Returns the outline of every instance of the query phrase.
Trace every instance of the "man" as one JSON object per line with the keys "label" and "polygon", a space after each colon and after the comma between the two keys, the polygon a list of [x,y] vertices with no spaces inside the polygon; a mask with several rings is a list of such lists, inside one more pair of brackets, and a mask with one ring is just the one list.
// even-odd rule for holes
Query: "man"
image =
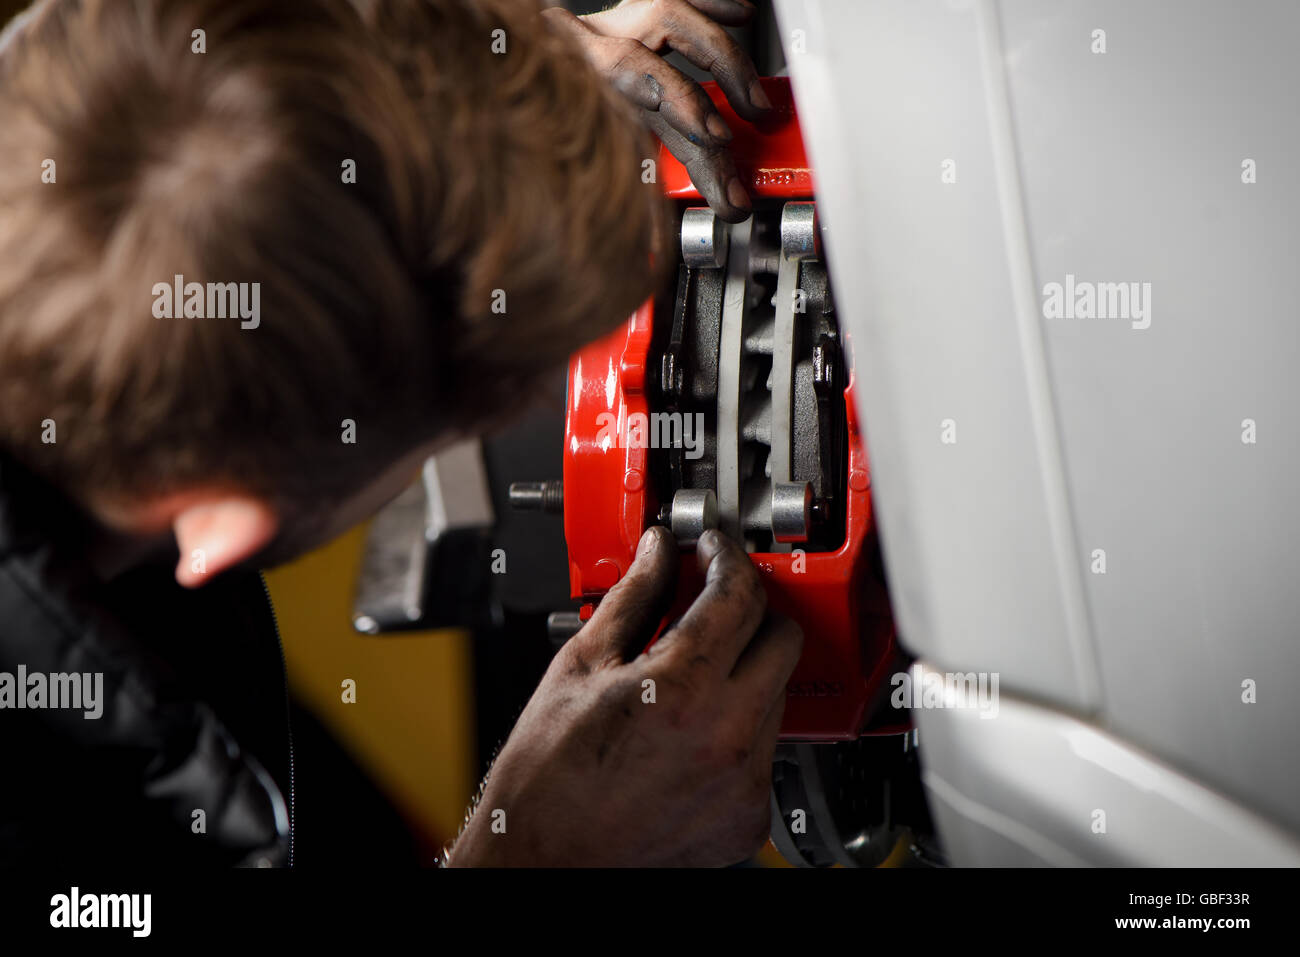
{"label": "man", "polygon": [[[665,222],[662,200],[640,174],[651,151],[628,108],[596,75],[602,72],[681,153],[704,193],[725,218],[743,218],[749,205],[724,149],[730,134],[699,89],[652,52],[673,47],[714,72],[743,116],[765,109],[752,67],[717,24],[743,21],[748,6],[727,0],[625,5],[585,21],[511,0],[138,0],[48,0],[16,26],[0,47],[0,673],[29,677],[0,698],[0,757],[10,772],[0,796],[0,860],[292,863],[294,792],[282,668],[266,597],[256,571],[323,543],[392,499],[432,449],[497,422],[576,346],[613,326],[653,289]],[[770,762],[801,635],[792,623],[765,616],[763,589],[742,550],[712,533],[697,548],[708,584],[686,616],[647,652],[643,650],[672,593],[677,547],[661,528],[644,536],[634,565],[554,662],[502,751],[450,864],[726,864],[745,858],[767,835]],[[84,675],[98,718],[31,690],[62,675]],[[656,681],[656,704],[642,703],[644,680]]]}

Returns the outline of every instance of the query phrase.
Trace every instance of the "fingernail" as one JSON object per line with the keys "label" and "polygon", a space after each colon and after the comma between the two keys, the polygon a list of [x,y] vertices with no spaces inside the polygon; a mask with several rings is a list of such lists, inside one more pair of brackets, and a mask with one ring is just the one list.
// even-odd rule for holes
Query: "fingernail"
{"label": "fingernail", "polygon": [[757,108],[763,110],[768,110],[772,109],[772,104],[765,92],[762,86],[761,81],[756,79],[751,85],[749,89],[749,97],[752,104]]}
{"label": "fingernail", "polygon": [[638,559],[649,553],[654,547],[655,542],[659,535],[658,526],[653,526],[647,529],[641,538],[637,549],[636,556]]}
{"label": "fingernail", "polygon": [[727,188],[727,196],[730,203],[734,206],[741,209],[750,209],[750,201],[747,193],[738,177],[733,177],[729,182]]}
{"label": "fingernail", "polygon": [[712,552],[717,550],[721,545],[722,536],[720,532],[714,529],[704,531],[696,543],[697,551],[702,552]]}
{"label": "fingernail", "polygon": [[711,113],[706,120],[706,126],[709,132],[716,138],[725,142],[729,141],[733,138],[733,134],[721,117],[721,116],[715,113]]}

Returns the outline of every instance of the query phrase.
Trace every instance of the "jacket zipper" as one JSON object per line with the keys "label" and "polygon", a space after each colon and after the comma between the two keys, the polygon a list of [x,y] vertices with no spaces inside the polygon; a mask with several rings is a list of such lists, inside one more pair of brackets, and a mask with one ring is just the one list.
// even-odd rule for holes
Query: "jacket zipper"
{"label": "jacket zipper", "polygon": [[285,707],[285,721],[287,734],[289,771],[289,792],[288,797],[289,817],[288,867],[292,868],[294,861],[294,846],[296,830],[295,823],[295,776],[293,736],[291,718],[291,707],[288,681],[287,662],[272,598],[264,574],[258,573],[260,578],[271,618],[281,660],[284,685]]}

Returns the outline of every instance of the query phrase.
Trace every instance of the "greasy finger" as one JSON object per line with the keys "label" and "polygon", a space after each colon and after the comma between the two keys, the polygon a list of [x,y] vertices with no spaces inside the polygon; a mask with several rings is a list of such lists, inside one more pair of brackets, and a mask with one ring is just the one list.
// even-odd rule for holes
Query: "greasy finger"
{"label": "greasy finger", "polygon": [[[749,120],[759,119],[771,104],[762,88],[757,70],[752,60],[734,37],[714,20],[686,0],[673,0],[668,6],[662,22],[662,44],[678,52],[694,65],[712,74],[738,114]],[[648,48],[655,48],[658,36],[643,41]]]}
{"label": "greasy finger", "polygon": [[724,148],[708,149],[688,141],[660,114],[646,111],[643,115],[648,126],[671,152],[686,168],[693,183],[707,203],[722,220],[733,223],[741,222],[752,213],[752,204],[738,174],[730,151]]}
{"label": "greasy finger", "polygon": [[649,528],[642,537],[634,560],[628,571],[603,598],[592,617],[571,640],[576,654],[590,666],[612,663],[620,663],[636,656],[650,640],[661,619],[667,612],[675,593],[676,576],[680,558],[675,542],[666,528],[657,526]]}
{"label": "greasy finger", "polygon": [[757,572],[743,549],[733,541],[717,531],[708,531],[700,538],[697,548],[697,558],[705,575],[705,588],[677,623],[659,640],[660,652],[698,662],[706,662],[723,675],[729,675],[763,618],[766,602],[766,594]]}

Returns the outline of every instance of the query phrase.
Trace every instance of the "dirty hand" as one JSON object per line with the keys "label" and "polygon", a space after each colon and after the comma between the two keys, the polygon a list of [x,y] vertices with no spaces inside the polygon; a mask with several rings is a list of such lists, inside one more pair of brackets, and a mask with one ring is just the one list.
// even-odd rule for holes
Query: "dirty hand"
{"label": "dirty hand", "polygon": [[720,866],[742,861],[761,846],[769,834],[771,765],[784,706],[786,683],[799,657],[803,637],[795,622],[767,614],[764,588],[743,549],[713,530],[698,542],[698,563],[706,573],[705,588],[686,613],[650,649],[642,651],[672,600],[679,552],[669,532],[654,527],[642,538],[635,562],[581,630],[559,652],[493,766],[475,814],[451,853],[451,866],[581,865]]}
{"label": "dirty hand", "polygon": [[695,186],[721,219],[740,222],[751,212],[751,203],[727,146],[733,135],[701,85],[669,64],[660,54],[674,49],[696,66],[712,74],[739,116],[756,121],[771,106],[763,91],[753,61],[723,27],[745,24],[755,10],[749,0],[624,0],[616,8],[579,18],[558,7],[544,13],[555,25],[575,35],[591,63],[641,110],[646,123],[687,169]]}

